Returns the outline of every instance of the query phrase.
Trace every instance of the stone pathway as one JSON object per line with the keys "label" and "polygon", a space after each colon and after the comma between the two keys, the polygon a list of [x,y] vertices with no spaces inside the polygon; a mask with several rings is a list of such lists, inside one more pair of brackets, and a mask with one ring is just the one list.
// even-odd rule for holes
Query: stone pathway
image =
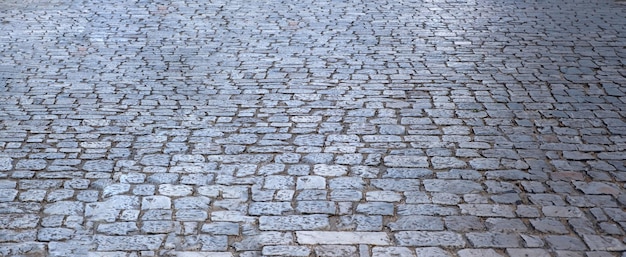
{"label": "stone pathway", "polygon": [[105,1],[91,0],[5,0],[0,3],[0,256],[155,256],[208,257],[295,256],[522,257],[626,257],[626,3],[610,0],[387,0],[375,1],[353,0],[192,0],[176,1],[154,0]]}

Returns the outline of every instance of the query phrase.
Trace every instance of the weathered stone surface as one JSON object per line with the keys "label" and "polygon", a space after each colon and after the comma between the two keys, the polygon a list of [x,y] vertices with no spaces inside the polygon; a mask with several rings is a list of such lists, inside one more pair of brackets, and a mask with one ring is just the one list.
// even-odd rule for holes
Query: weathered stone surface
{"label": "weathered stone surface", "polygon": [[298,244],[317,245],[319,244],[324,245],[332,244],[347,245],[364,244],[371,245],[390,245],[391,241],[385,232],[344,232],[322,231],[296,231],[296,236]]}
{"label": "weathered stone surface", "polygon": [[169,197],[165,196],[148,196],[142,198],[141,209],[145,210],[148,209],[170,209],[171,207],[171,200]]}
{"label": "weathered stone surface", "polygon": [[464,249],[457,252],[457,253],[459,257],[476,257],[480,256],[485,257],[503,257],[503,255],[499,254],[492,249]]}
{"label": "weathered stone surface", "polygon": [[264,248],[263,246],[262,254],[265,256],[309,256],[311,252],[311,249],[307,247],[303,246],[265,246]]}
{"label": "weathered stone surface", "polygon": [[576,188],[582,191],[586,194],[595,195],[604,195],[602,194],[617,195],[624,190],[620,190],[619,187],[613,184],[602,182],[573,182]]}
{"label": "weathered stone surface", "polygon": [[324,229],[329,227],[329,220],[327,215],[313,214],[315,215],[299,215],[277,216],[261,216],[259,219],[259,228],[262,230],[284,231],[291,230],[291,231],[298,230],[315,230]]}
{"label": "weathered stone surface", "polygon": [[[142,1],[32,1],[0,0],[0,256],[87,256],[96,257],[179,256],[410,256],[484,256],[625,257],[626,201],[626,134],[625,19],[622,1],[447,0],[335,1],[228,0]],[[314,244],[299,244],[297,234],[315,233]]]}
{"label": "weathered stone surface", "polygon": [[97,235],[94,237],[94,241],[97,245],[97,251],[135,251],[156,250],[160,247],[162,243],[165,238],[165,235],[147,235],[125,236],[111,236]]}
{"label": "weathered stone surface", "polygon": [[359,257],[356,246],[342,245],[321,245],[319,246],[314,246],[314,251],[317,256],[324,257]]}
{"label": "weathered stone surface", "polygon": [[481,248],[485,247],[500,248],[520,247],[520,242],[518,236],[514,234],[501,233],[495,232],[489,232],[481,233],[477,232],[467,233],[468,240],[473,246]]}
{"label": "weathered stone surface", "polygon": [[396,240],[400,246],[431,246],[454,247],[463,247],[467,244],[461,235],[453,232],[437,232],[415,231],[403,231],[395,233]]}
{"label": "weathered stone surface", "polygon": [[400,231],[404,230],[408,231],[417,230],[421,231],[426,230],[443,230],[444,226],[441,218],[429,216],[401,216],[394,222],[392,222],[387,225],[392,231]]}
{"label": "weathered stone surface", "polygon": [[97,232],[102,233],[106,235],[129,235],[129,233],[135,232],[139,230],[135,222],[117,222],[113,223],[109,223],[99,224],[97,228]]}
{"label": "weathered stone surface", "polygon": [[451,254],[438,247],[423,247],[421,248],[416,248],[416,250],[415,251],[418,257],[424,256],[441,257],[448,257],[452,256]]}
{"label": "weathered stone surface", "polygon": [[478,193],[484,191],[481,185],[477,183],[472,181],[458,180],[434,180],[428,179],[423,181],[425,187],[427,191],[432,192],[446,192],[448,193],[459,194]]}
{"label": "weathered stone surface", "polygon": [[594,235],[582,235],[585,242],[589,247],[590,250],[595,251],[626,251],[626,245],[616,238],[608,236]]}
{"label": "weathered stone surface", "polygon": [[513,210],[510,206],[506,205],[479,204],[460,204],[461,213],[473,215],[477,216],[496,217],[515,217]]}
{"label": "weathered stone surface", "polygon": [[506,251],[509,256],[512,257],[525,257],[529,256],[544,257],[549,257],[551,256],[549,252],[543,249],[530,249],[512,248],[508,248]]}
{"label": "weathered stone surface", "polygon": [[384,164],[389,167],[397,167],[418,168],[424,168],[429,167],[428,157],[423,156],[388,156],[384,158]]}

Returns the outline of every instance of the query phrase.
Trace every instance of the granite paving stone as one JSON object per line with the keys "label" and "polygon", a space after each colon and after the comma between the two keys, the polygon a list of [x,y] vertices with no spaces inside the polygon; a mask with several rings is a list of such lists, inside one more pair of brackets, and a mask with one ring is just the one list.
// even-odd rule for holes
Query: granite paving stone
{"label": "granite paving stone", "polygon": [[524,256],[626,257],[626,210],[626,4],[620,0],[511,1],[405,0],[366,1],[314,0],[109,1],[93,0],[59,0],[37,1],[2,0],[0,8],[0,256],[189,256],[251,257],[264,256],[411,256],[415,257]]}

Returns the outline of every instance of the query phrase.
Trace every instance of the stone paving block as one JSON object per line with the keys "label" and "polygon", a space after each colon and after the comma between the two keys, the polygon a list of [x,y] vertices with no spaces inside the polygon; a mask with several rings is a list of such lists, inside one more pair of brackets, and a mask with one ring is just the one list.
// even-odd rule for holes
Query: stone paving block
{"label": "stone paving block", "polygon": [[583,235],[584,240],[589,247],[590,250],[595,251],[626,251],[626,245],[616,238],[608,236],[592,235]]}
{"label": "stone paving block", "polygon": [[390,222],[387,226],[393,231],[410,231],[414,230],[418,231],[431,230],[443,230],[444,226],[441,218],[429,216],[401,216],[394,222]]}
{"label": "stone paving block", "polygon": [[549,257],[551,256],[549,252],[543,249],[532,249],[512,248],[508,248],[506,251],[509,256],[512,257],[525,257],[529,256],[544,257]]}
{"label": "stone paving block", "polygon": [[148,197],[143,197],[141,205],[141,209],[145,210],[146,209],[170,209],[171,207],[171,200],[169,197],[165,196],[146,196]]}
{"label": "stone paving block", "polygon": [[543,208],[542,206],[542,211],[546,217],[562,217],[567,218],[582,217],[583,215],[582,211],[579,208],[575,207],[553,206],[544,206]]}
{"label": "stone paving block", "polygon": [[544,218],[542,219],[533,219],[529,220],[533,227],[537,230],[546,233],[564,234],[568,234],[570,232],[569,231],[562,222],[557,219],[551,218]]}
{"label": "stone paving block", "polygon": [[276,216],[261,216],[259,219],[259,229],[264,230],[280,231],[309,230],[315,230],[324,229],[329,227],[329,220],[327,215],[315,214],[311,215],[298,215]]}
{"label": "stone paving block", "polygon": [[389,167],[396,167],[417,168],[425,168],[429,167],[428,158],[423,156],[388,156],[384,158],[384,164]]}
{"label": "stone paving block", "polygon": [[0,189],[0,202],[12,202],[17,196],[19,191],[14,189]]}
{"label": "stone paving block", "polygon": [[338,232],[330,231],[296,231],[297,242],[301,244],[310,245],[326,245],[330,244],[349,245],[361,244],[374,245],[390,245],[391,241],[385,232],[344,232],[336,231]]}
{"label": "stone paving block", "polygon": [[545,238],[551,248],[555,250],[582,251],[588,249],[585,245],[579,238],[572,236],[562,235],[564,236],[554,235],[550,235]]}
{"label": "stone paving block", "polygon": [[526,226],[521,219],[514,219],[494,218],[488,218],[484,221],[486,226],[489,231],[500,232],[523,232],[528,230]]}
{"label": "stone paving block", "polygon": [[46,252],[46,243],[30,242],[23,242],[21,243],[0,243],[0,254],[5,255],[34,255],[45,256]]}
{"label": "stone paving block", "polygon": [[313,173],[319,176],[332,177],[338,177],[346,175],[348,171],[348,166],[338,165],[337,165],[315,164],[313,168]]}
{"label": "stone paving block", "polygon": [[338,230],[345,230],[368,231],[378,231],[382,229],[383,225],[383,216],[377,215],[379,216],[368,215],[357,214],[353,215],[345,215],[340,217],[336,225]]}
{"label": "stone paving block", "polygon": [[417,257],[425,256],[442,257],[448,257],[452,256],[450,253],[438,247],[425,247],[421,248],[416,248],[415,253],[416,251]]}
{"label": "stone paving block", "polygon": [[367,201],[392,202],[398,202],[402,199],[402,195],[400,193],[387,191],[371,191],[366,193],[365,197]]}
{"label": "stone paving block", "polygon": [[372,186],[382,190],[386,190],[403,192],[408,191],[420,191],[420,181],[413,179],[372,179],[371,182]]}
{"label": "stone paving block", "polygon": [[307,214],[334,214],[337,212],[337,208],[334,202],[330,201],[299,201],[297,204],[295,209],[300,213]]}
{"label": "stone paving block", "polygon": [[461,213],[466,214],[474,215],[484,217],[482,216],[491,217],[515,217],[513,210],[510,206],[506,205],[479,204],[460,204]]}
{"label": "stone paving block", "polygon": [[44,213],[54,215],[73,215],[82,216],[84,211],[84,204],[80,202],[70,201],[60,201],[55,203],[47,204],[44,208]]}
{"label": "stone paving block", "polygon": [[481,185],[477,183],[472,181],[456,180],[432,180],[428,179],[423,181],[425,187],[427,191],[432,192],[444,192],[456,194],[460,194],[477,193],[483,191],[483,189]]}
{"label": "stone paving block", "polygon": [[476,257],[480,256],[489,257],[502,257],[504,256],[491,249],[464,249],[457,252],[457,253],[459,257]]}
{"label": "stone paving block", "polygon": [[291,232],[283,232],[269,231],[267,232],[262,232],[248,236],[240,241],[233,244],[233,246],[237,251],[252,250],[261,250],[263,246],[268,245],[288,245],[294,243],[294,238]]}
{"label": "stone paving block", "polygon": [[392,203],[380,202],[370,202],[368,203],[364,203],[358,204],[356,208],[356,212],[368,215],[393,215],[394,213],[394,206]]}
{"label": "stone paving block", "polygon": [[585,194],[596,195],[608,194],[612,195],[616,195],[620,194],[620,191],[619,187],[615,185],[610,183],[600,182],[574,182],[575,187],[580,190],[584,192]]}
{"label": "stone paving block", "polygon": [[372,256],[380,256],[378,257],[385,256],[415,256],[414,251],[406,247],[373,247],[372,250]]}
{"label": "stone paving block", "polygon": [[286,212],[292,211],[293,209],[290,202],[254,202],[250,204],[248,211],[249,215],[259,216],[264,215],[280,215]]}
{"label": "stone paving block", "polygon": [[13,165],[12,162],[13,162],[12,158],[2,156],[4,157],[0,157],[0,171],[8,171],[13,169]]}
{"label": "stone paving block", "polygon": [[423,246],[460,247],[464,247],[466,244],[466,242],[461,235],[453,232],[446,232],[448,231],[440,232],[418,231],[403,231],[395,233],[395,238],[399,246]]}
{"label": "stone paving block", "polygon": [[307,247],[303,246],[265,246],[264,248],[263,246],[262,254],[265,256],[309,256],[311,252],[311,249]]}
{"label": "stone paving block", "polygon": [[359,256],[357,252],[357,250],[355,246],[343,245],[321,245],[319,246],[314,246],[313,248],[316,255],[322,257],[355,257]]}
{"label": "stone paving block", "polygon": [[207,252],[187,251],[178,251],[173,253],[175,257],[233,257],[233,254],[229,252]]}
{"label": "stone paving block", "polygon": [[136,223],[134,222],[116,222],[114,223],[109,223],[99,224],[97,227],[97,232],[102,233],[106,235],[129,235],[129,233],[135,232],[139,230]]}
{"label": "stone paving block", "polygon": [[129,251],[156,250],[159,248],[165,238],[165,235],[146,235],[124,236],[112,236],[96,235],[94,238],[94,242],[98,243],[97,251],[114,251],[118,250]]}

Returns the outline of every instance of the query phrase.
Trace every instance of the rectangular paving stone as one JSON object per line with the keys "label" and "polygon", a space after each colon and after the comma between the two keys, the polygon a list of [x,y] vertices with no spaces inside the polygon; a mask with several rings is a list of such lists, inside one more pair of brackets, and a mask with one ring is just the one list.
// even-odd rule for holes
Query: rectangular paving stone
{"label": "rectangular paving stone", "polygon": [[429,167],[428,157],[422,156],[405,156],[393,155],[391,156],[386,156],[384,159],[384,163],[387,167],[416,168],[425,168]]}
{"label": "rectangular paving stone", "polygon": [[478,232],[466,233],[468,240],[473,246],[478,247],[507,248],[511,248],[520,247],[520,241],[518,236],[514,234],[501,233],[495,232],[486,232],[482,233]]}
{"label": "rectangular paving stone", "polygon": [[314,246],[314,251],[317,256],[324,257],[359,257],[356,246],[344,245],[320,245],[318,246]]}
{"label": "rectangular paving stone", "polygon": [[444,226],[443,222],[440,217],[426,216],[401,216],[395,221],[390,223],[386,226],[393,231],[408,231],[415,230],[413,231],[436,230],[443,230]]}
{"label": "rectangular paving stone", "polygon": [[527,257],[531,256],[536,257],[551,257],[550,253],[547,251],[543,249],[533,249],[513,248],[508,248],[506,251],[509,256],[512,257]]}
{"label": "rectangular paving stone", "polygon": [[362,232],[318,231],[296,231],[296,239],[299,244],[316,245],[328,245],[332,244],[339,245],[355,245],[359,244],[376,245],[391,245],[392,243],[387,234],[383,232]]}
{"label": "rectangular paving stone", "polygon": [[454,247],[463,247],[467,244],[461,235],[457,233],[451,232],[440,232],[418,231],[403,231],[395,233],[395,238],[399,246],[431,246]]}
{"label": "rectangular paving stone", "polygon": [[416,179],[371,179],[370,181],[371,185],[379,189],[387,191],[396,191],[400,192],[413,191],[420,191],[420,181]]}
{"label": "rectangular paving stone", "polygon": [[156,250],[160,248],[162,243],[165,238],[165,235],[146,235],[124,236],[114,236],[94,235],[94,241],[97,245],[97,251],[116,251],[120,250],[125,251],[133,251]]}
{"label": "rectangular paving stone", "polygon": [[445,180],[425,179],[423,183],[427,191],[432,192],[445,192],[455,194],[462,194],[477,193],[485,191],[480,184],[473,181],[459,180]]}
{"label": "rectangular paving stone", "polygon": [[193,251],[177,251],[172,254],[177,257],[233,257],[233,254],[229,252],[213,252]]}
{"label": "rectangular paving stone", "polygon": [[285,212],[292,211],[293,209],[290,202],[253,202],[249,205],[248,214],[255,216],[268,215],[280,215]]}
{"label": "rectangular paving stone", "polygon": [[583,235],[583,239],[592,251],[626,251],[626,244],[623,243],[618,239],[614,237],[598,235]]}
{"label": "rectangular paving stone", "polygon": [[505,256],[499,254],[492,249],[464,249],[457,252],[457,253],[459,257],[472,257],[476,256],[489,257],[503,257]]}
{"label": "rectangular paving stone", "polygon": [[0,243],[9,242],[24,242],[35,241],[37,233],[35,229],[23,230],[15,231],[17,230],[12,230],[0,229]]}
{"label": "rectangular paving stone", "polygon": [[511,218],[515,217],[515,213],[513,211],[512,207],[508,205],[488,204],[460,204],[459,206],[462,214],[468,214],[483,217],[509,217]]}
{"label": "rectangular paving stone", "polygon": [[335,202],[329,201],[298,201],[296,208],[296,211],[303,214],[334,214],[337,212],[337,208]]}
{"label": "rectangular paving stone", "polygon": [[570,218],[581,217],[584,215],[582,211],[578,208],[577,207],[565,206],[544,206],[542,207],[542,211],[546,217],[555,217]]}
{"label": "rectangular paving stone", "polygon": [[566,235],[549,235],[545,237],[545,239],[553,250],[562,250],[579,251],[583,251],[587,249],[584,243],[578,237]]}
{"label": "rectangular paving stone", "polygon": [[442,216],[448,216],[455,215],[459,214],[459,209],[455,206],[446,206],[434,204],[402,204],[397,206],[397,215],[422,215],[435,216],[433,215]]}
{"label": "rectangular paving stone", "polygon": [[276,246],[267,246],[263,247],[262,254],[265,256],[309,256],[311,252],[311,248],[304,246],[294,246],[282,245],[278,245]]}
{"label": "rectangular paving stone", "polygon": [[276,216],[261,216],[259,219],[259,229],[263,230],[280,231],[310,230],[317,230],[326,229],[330,227],[328,215],[315,214],[313,215],[298,215]]}

